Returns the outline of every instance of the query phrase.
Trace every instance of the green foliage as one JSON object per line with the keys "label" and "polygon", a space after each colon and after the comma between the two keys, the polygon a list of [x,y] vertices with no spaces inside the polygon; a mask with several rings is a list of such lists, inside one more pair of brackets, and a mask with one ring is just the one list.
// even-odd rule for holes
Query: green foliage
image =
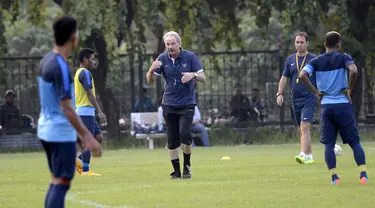
{"label": "green foliage", "polygon": [[29,0],[27,7],[28,7],[28,21],[31,25],[36,26],[44,26],[45,22],[45,8],[45,0]]}
{"label": "green foliage", "polygon": [[12,24],[10,20],[11,14],[4,11],[4,15],[6,18],[5,25],[7,29],[4,35],[7,41],[8,51],[7,55],[12,56],[40,56],[51,50],[53,43],[52,33],[51,29],[36,27],[35,26],[31,27],[29,25],[28,20],[24,19],[16,21]]}

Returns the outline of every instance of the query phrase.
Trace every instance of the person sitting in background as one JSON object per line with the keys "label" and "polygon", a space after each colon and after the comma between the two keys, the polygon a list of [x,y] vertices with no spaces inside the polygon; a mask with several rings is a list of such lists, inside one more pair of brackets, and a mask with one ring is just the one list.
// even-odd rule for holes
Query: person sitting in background
{"label": "person sitting in background", "polygon": [[7,90],[5,94],[5,97],[6,101],[4,104],[0,106],[0,123],[2,127],[2,128],[9,129],[14,129],[21,128],[21,116],[19,108],[14,104],[14,100],[16,96],[16,94],[11,90]]}
{"label": "person sitting in background", "polygon": [[249,113],[250,109],[250,102],[249,98],[242,93],[242,85],[237,83],[234,87],[235,91],[235,94],[230,102],[230,112],[231,110],[230,116],[232,117],[229,119],[235,122],[244,122],[249,121],[250,117]]}
{"label": "person sitting in background", "polygon": [[[193,123],[191,131],[193,134],[197,134],[197,136],[195,137],[193,137],[194,143],[198,146],[200,146],[200,144],[205,147],[210,146],[209,140],[208,133],[204,125],[200,122],[201,118],[201,115],[198,107],[196,105],[193,119]],[[201,141],[196,141],[196,140],[200,140]]]}
{"label": "person sitting in background", "polygon": [[265,114],[265,106],[264,102],[260,97],[260,93],[259,89],[255,88],[252,91],[252,95],[250,101],[250,119],[255,122],[260,122],[264,121],[266,115]]}
{"label": "person sitting in background", "polygon": [[151,98],[147,96],[148,90],[145,88],[143,88],[143,90],[142,97],[141,97],[136,101],[135,106],[134,112],[155,112],[156,110],[153,103]]}

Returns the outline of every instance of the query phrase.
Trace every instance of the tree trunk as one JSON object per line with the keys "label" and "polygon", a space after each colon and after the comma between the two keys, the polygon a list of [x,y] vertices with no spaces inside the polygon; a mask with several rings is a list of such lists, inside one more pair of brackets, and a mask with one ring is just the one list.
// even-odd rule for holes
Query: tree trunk
{"label": "tree trunk", "polygon": [[[350,32],[352,32],[354,38],[360,43],[364,43],[368,41],[368,28],[366,27],[366,23],[368,18],[370,5],[370,1],[347,0],[346,3],[348,10],[348,15],[352,20],[350,26]],[[362,80],[363,70],[367,64],[365,59],[366,55],[366,51],[357,51],[353,56],[353,57],[357,63],[358,67],[358,73],[357,82],[354,87],[352,95],[353,95],[353,103],[355,107],[355,113],[357,122],[359,117],[362,103]]]}
{"label": "tree trunk", "polygon": [[0,54],[1,56],[6,54],[7,52],[7,45],[6,40],[4,36],[5,31],[4,20],[3,14],[1,9],[0,12]]}
{"label": "tree trunk", "polygon": [[88,46],[93,45],[95,48],[97,53],[98,59],[99,64],[97,69],[93,76],[95,81],[95,86],[101,102],[103,106],[103,110],[106,116],[107,116],[107,120],[108,124],[106,128],[108,132],[108,138],[116,138],[119,134],[120,129],[118,122],[120,113],[119,112],[119,105],[113,93],[110,88],[107,88],[106,81],[109,68],[108,63],[106,47],[106,43],[104,39],[102,32],[96,31],[91,36],[84,44]]}

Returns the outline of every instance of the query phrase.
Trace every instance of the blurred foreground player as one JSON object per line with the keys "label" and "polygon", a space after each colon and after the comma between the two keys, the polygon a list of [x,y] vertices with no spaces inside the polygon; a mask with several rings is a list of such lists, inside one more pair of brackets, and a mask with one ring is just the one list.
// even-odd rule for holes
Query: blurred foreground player
{"label": "blurred foreground player", "polygon": [[[95,70],[97,67],[97,63],[95,55],[93,50],[88,48],[83,48],[79,53],[80,68],[76,71],[74,79],[75,101],[76,111],[87,128],[95,138],[98,142],[102,143],[103,137],[101,131],[96,119],[95,112],[97,112],[100,120],[101,125],[106,125],[106,117],[103,112],[100,108],[98,103],[96,99],[96,94],[93,76],[92,75],[89,70]],[[94,173],[90,168],[91,153],[90,150],[85,150],[80,154],[76,160],[76,168],[81,176],[101,176],[101,174]]]}
{"label": "blurred foreground player", "polygon": [[162,101],[163,115],[167,128],[168,146],[170,157],[174,170],[171,174],[173,180],[181,178],[181,174],[178,149],[182,142],[182,148],[184,160],[182,178],[187,179],[191,178],[190,160],[192,145],[191,129],[195,110],[196,99],[193,80],[204,82],[205,78],[202,66],[194,53],[181,48],[181,39],[178,33],[171,31],[164,35],[164,41],[167,52],[160,55],[152,64],[147,74],[147,80],[150,85],[154,82],[154,75],[163,76],[166,82]]}
{"label": "blurred foreground player", "polygon": [[38,132],[37,134],[41,141],[47,156],[48,164],[52,177],[51,182],[45,200],[45,208],[51,208],[64,207],[65,196],[70,187],[71,180],[73,179],[75,168],[77,133],[83,145],[87,148],[92,150],[94,156],[101,156],[101,146],[82,123],[73,106],[72,98],[74,98],[73,89],[73,82],[67,61],[69,55],[78,42],[77,22],[74,18],[65,16],[57,20],[53,25],[55,44],[53,51],[46,54],[40,62],[40,67],[38,77],[38,84],[41,108],[41,112],[38,122]]}
{"label": "blurred foreground player", "polygon": [[[321,108],[320,110],[322,126],[322,136],[321,141],[325,146],[325,159],[332,178],[331,184],[339,184],[340,180],[335,169],[336,167],[336,156],[334,150],[337,137],[337,132],[339,132],[344,144],[349,144],[353,151],[355,160],[360,170],[360,184],[367,184],[368,180],[366,170],[365,153],[360,143],[360,139],[356,123],[354,111],[351,100],[351,93],[356,81],[357,73],[357,68],[353,60],[348,54],[344,54],[337,52],[341,44],[341,35],[333,31],[326,34],[325,41],[326,53],[323,54],[311,60],[303,69],[299,77],[304,84],[310,89],[321,102]],[[317,89],[313,86],[308,77],[314,74],[316,75]],[[349,82],[348,84],[347,71],[349,69]]]}

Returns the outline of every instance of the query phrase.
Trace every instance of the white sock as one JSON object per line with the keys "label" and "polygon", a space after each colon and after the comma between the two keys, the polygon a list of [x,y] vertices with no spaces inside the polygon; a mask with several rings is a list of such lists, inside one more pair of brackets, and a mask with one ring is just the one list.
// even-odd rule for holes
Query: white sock
{"label": "white sock", "polygon": [[307,155],[303,152],[300,152],[299,156],[301,157],[305,157]]}
{"label": "white sock", "polygon": [[313,159],[313,158],[312,154],[307,154],[306,157],[309,157],[307,158]]}

